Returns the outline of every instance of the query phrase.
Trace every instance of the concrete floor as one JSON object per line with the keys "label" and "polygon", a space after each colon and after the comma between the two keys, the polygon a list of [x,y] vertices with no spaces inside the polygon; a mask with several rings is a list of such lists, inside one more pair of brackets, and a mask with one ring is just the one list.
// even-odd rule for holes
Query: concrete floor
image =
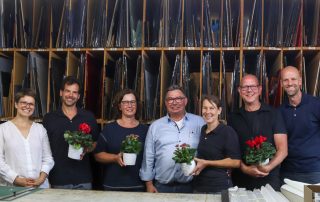
{"label": "concrete floor", "polygon": [[21,197],[12,201],[17,202],[78,202],[82,201],[87,202],[125,202],[180,202],[216,202],[221,201],[220,195],[204,194],[178,194],[156,193],[127,192],[94,191],[73,190],[59,189],[44,189]]}

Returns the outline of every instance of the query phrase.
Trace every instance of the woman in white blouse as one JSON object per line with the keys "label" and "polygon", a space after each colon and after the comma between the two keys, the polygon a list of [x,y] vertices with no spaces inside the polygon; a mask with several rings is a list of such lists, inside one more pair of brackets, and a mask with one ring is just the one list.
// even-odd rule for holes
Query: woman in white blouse
{"label": "woman in white blouse", "polygon": [[42,124],[35,123],[30,118],[35,110],[35,94],[33,90],[29,89],[23,89],[15,95],[15,106],[17,113],[15,117],[10,121],[8,121],[0,125],[0,185],[9,186],[11,185],[27,187],[32,187],[49,188],[47,177],[54,164],[46,131]]}

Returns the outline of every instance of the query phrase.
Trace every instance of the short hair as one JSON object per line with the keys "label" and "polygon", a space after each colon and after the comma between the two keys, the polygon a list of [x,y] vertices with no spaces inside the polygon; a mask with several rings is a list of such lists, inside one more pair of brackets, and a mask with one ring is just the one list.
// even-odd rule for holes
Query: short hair
{"label": "short hair", "polygon": [[211,104],[215,104],[218,108],[222,107],[221,101],[217,96],[213,95],[204,95],[202,98],[202,106],[204,101],[204,100],[208,100]]}
{"label": "short hair", "polygon": [[14,102],[17,103],[19,102],[21,98],[25,96],[29,96],[33,98],[34,98],[35,102],[36,100],[36,94],[34,90],[29,88],[24,88],[20,89],[15,95],[14,98]]}
{"label": "short hair", "polygon": [[243,80],[243,78],[246,77],[250,77],[254,78],[257,82],[258,85],[260,86],[261,85],[259,79],[256,75],[252,74],[245,73],[242,77],[240,83],[239,87],[240,85],[241,87]]}
{"label": "short hair", "polygon": [[136,112],[135,117],[138,121],[139,116],[138,113],[139,106],[137,93],[134,90],[127,88],[124,89],[118,92],[117,93],[115,97],[113,102],[113,106],[115,109],[115,111],[114,118],[117,119],[122,117],[122,113],[119,108],[119,104],[120,105],[122,100],[125,95],[129,94],[133,94],[135,98],[137,103],[136,106]]}
{"label": "short hair", "polygon": [[182,92],[185,97],[186,95],[185,91],[181,86],[177,85],[172,85],[168,87],[166,91],[166,97],[169,91],[180,90]]}
{"label": "short hair", "polygon": [[61,90],[63,91],[65,87],[65,85],[70,85],[77,84],[79,87],[79,92],[81,88],[81,85],[79,81],[76,77],[72,76],[68,76],[64,78],[60,87],[60,91]]}

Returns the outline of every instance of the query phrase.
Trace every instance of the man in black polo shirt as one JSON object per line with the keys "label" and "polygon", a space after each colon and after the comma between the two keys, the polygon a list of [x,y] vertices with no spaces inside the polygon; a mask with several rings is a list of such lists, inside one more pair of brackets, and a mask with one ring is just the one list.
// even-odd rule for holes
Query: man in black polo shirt
{"label": "man in black polo shirt", "polygon": [[320,151],[319,147],[320,143],[320,98],[305,94],[301,92],[302,80],[298,69],[292,66],[288,66],[281,71],[281,79],[282,85],[288,97],[288,101],[284,102],[280,108],[283,116],[288,133],[288,156],[282,164],[281,169],[282,177],[311,184],[320,183]]}
{"label": "man in black polo shirt", "polygon": [[61,86],[60,94],[62,106],[59,110],[46,114],[43,120],[43,124],[47,131],[49,139],[53,157],[55,161],[55,165],[49,175],[49,181],[53,189],[54,188],[79,189],[92,189],[92,176],[89,155],[84,155],[81,161],[68,158],[68,144],[64,139],[64,132],[67,130],[74,131],[78,130],[80,123],[87,123],[91,128],[91,135],[93,136],[93,140],[96,141],[98,136],[98,128],[95,117],[92,113],[76,107],[76,104],[80,97],[79,91],[80,87],[80,83],[73,77],[70,76],[65,78]]}
{"label": "man in black polo shirt", "polygon": [[280,112],[269,106],[259,101],[259,97],[261,93],[262,89],[256,76],[248,74],[242,78],[238,91],[245,105],[237,111],[231,114],[228,124],[235,129],[239,137],[240,148],[243,156],[246,149],[246,141],[260,135],[267,137],[267,141],[273,144],[277,150],[275,155],[266,166],[246,165],[242,160],[241,163],[240,170],[233,170],[232,177],[234,184],[240,187],[244,187],[251,190],[269,184],[276,190],[279,190],[281,184],[280,180],[279,165],[287,155],[287,138],[285,126]]}

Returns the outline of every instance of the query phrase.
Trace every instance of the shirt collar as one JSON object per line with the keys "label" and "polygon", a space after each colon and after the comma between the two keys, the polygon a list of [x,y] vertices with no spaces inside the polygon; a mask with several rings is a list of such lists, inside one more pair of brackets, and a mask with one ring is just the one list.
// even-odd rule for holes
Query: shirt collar
{"label": "shirt collar", "polygon": [[[189,113],[186,112],[183,118],[181,118],[187,121],[190,119],[189,115],[190,117]],[[169,114],[166,115],[168,123],[174,121],[170,118]]]}
{"label": "shirt collar", "polygon": [[[309,101],[307,94],[303,93],[302,94],[301,102],[295,107],[299,107],[299,106],[307,104]],[[293,107],[290,103],[288,99],[286,99],[285,104],[286,107]]]}
{"label": "shirt collar", "polygon": [[[222,130],[223,126],[224,128],[224,124],[223,123],[219,123],[219,125],[217,125],[217,127],[211,131],[210,132],[209,134],[219,134],[219,131]],[[207,128],[207,124],[205,124],[203,128],[204,132]]]}

